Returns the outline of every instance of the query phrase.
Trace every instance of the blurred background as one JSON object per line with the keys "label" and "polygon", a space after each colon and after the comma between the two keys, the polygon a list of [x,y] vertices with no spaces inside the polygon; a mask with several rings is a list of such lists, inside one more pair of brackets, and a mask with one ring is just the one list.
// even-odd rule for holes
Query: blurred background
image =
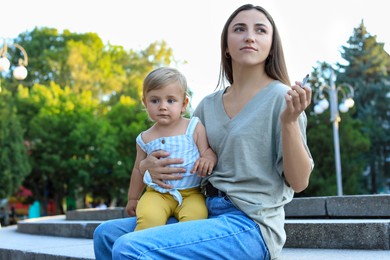
{"label": "blurred background", "polygon": [[[23,1],[5,3],[0,31],[0,220],[2,225],[14,224],[20,219],[62,214],[69,210],[84,208],[122,207],[126,205],[128,186],[135,156],[135,136],[151,125],[141,103],[141,88],[143,79],[150,70],[160,66],[172,66],[181,70],[188,79],[192,98],[188,116],[204,96],[214,91],[218,80],[220,34],[225,21],[232,12],[247,1],[215,1],[205,4],[189,1],[62,1],[53,6],[51,1]],[[308,124],[307,133],[309,146],[316,162],[308,190],[295,196],[337,196],[344,195],[390,193],[390,122],[390,61],[389,54],[390,32],[385,26],[389,24],[383,1],[370,1],[369,7],[365,1],[328,1],[319,3],[303,0],[291,1],[256,1],[271,13],[281,34],[291,81],[300,80],[309,72],[309,84],[314,91],[313,104],[307,110]]]}

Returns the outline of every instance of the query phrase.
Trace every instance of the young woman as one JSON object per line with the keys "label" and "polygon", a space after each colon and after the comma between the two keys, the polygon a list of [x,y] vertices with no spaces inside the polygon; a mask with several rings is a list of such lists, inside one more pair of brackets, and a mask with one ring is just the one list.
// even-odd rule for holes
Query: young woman
{"label": "young woman", "polygon": [[[280,37],[274,21],[268,12],[259,6],[245,5],[238,8],[228,19],[222,31],[221,44],[221,71],[219,84],[226,79],[230,85],[204,98],[195,111],[194,116],[199,117],[206,129],[209,144],[217,155],[218,161],[212,174],[203,179],[202,184],[209,213],[208,219],[171,224],[138,232],[132,232],[136,221],[132,218],[105,222],[95,230],[95,255],[99,259],[181,259],[278,259],[286,238],[284,227],[284,205],[293,199],[294,192],[300,192],[307,187],[313,163],[306,141],[306,116],[304,111],[311,102],[311,89],[298,82],[290,87],[289,79],[284,59]],[[160,151],[152,154],[140,163],[141,172],[148,170],[154,183],[166,188],[165,180],[180,179],[177,174],[185,169],[168,167],[169,165],[183,162],[180,158],[166,158],[169,153]]]}

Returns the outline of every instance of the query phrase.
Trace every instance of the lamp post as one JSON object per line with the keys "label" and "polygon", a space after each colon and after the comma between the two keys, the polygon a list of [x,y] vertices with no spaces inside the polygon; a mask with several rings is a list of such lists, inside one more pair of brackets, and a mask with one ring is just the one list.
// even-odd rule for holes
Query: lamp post
{"label": "lamp post", "polygon": [[[339,135],[339,123],[341,119],[339,115],[339,111],[345,114],[354,104],[354,100],[352,99],[354,95],[354,91],[351,85],[347,84],[343,84],[336,87],[334,81],[334,74],[332,69],[330,80],[330,86],[323,85],[319,89],[318,95],[320,99],[319,101],[315,99],[314,113],[318,114],[322,114],[329,106],[329,102],[326,98],[325,100],[324,91],[327,92],[329,98],[330,104],[330,120],[333,126],[334,147],[335,157],[336,177],[337,183],[337,192],[338,196],[343,196],[342,179],[342,175],[340,154]],[[342,93],[342,102],[338,105],[338,92]]]}
{"label": "lamp post", "polygon": [[[26,68],[28,64],[28,56],[24,48],[20,45],[16,43],[12,43],[13,46],[21,51],[23,55],[23,58],[19,58],[18,62],[18,66],[15,67],[13,71],[13,75],[15,79],[20,80],[24,80],[27,76],[28,72]],[[0,73],[8,71],[10,68],[11,64],[8,58],[7,57],[8,51],[8,47],[7,43],[5,39],[2,40],[4,40],[4,44],[3,48],[0,48]],[[1,91],[1,84],[0,86],[0,93]]]}

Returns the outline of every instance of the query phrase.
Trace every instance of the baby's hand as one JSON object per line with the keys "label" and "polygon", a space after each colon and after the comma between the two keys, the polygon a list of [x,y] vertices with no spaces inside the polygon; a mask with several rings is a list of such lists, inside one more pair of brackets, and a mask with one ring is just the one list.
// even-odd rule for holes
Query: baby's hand
{"label": "baby's hand", "polygon": [[202,157],[200,157],[195,163],[193,168],[191,171],[191,173],[193,173],[197,172],[199,177],[204,177],[207,175],[211,175],[212,171],[214,167],[214,162],[206,158]]}
{"label": "baby's hand", "polygon": [[127,204],[126,209],[127,214],[131,217],[131,216],[135,216],[136,214],[136,209],[138,201],[139,200],[128,200]]}

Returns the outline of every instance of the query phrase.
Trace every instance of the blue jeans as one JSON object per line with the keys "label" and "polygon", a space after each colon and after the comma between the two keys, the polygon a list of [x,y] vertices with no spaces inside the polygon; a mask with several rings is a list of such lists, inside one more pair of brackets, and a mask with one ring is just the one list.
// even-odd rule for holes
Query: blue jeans
{"label": "blue jeans", "polygon": [[254,259],[270,259],[269,253],[261,234],[259,226],[241,211],[234,206],[227,197],[210,197],[205,200],[209,211],[209,218],[204,220],[199,220],[183,222],[178,223],[172,218],[168,221],[168,225],[160,226],[134,232],[136,221],[136,217],[106,221],[97,227],[94,234],[94,249],[96,259],[101,259],[105,260],[112,259],[116,260],[123,259],[151,259],[153,260],[178,259],[182,260],[187,259],[193,260],[202,259],[243,259],[247,260]]}

